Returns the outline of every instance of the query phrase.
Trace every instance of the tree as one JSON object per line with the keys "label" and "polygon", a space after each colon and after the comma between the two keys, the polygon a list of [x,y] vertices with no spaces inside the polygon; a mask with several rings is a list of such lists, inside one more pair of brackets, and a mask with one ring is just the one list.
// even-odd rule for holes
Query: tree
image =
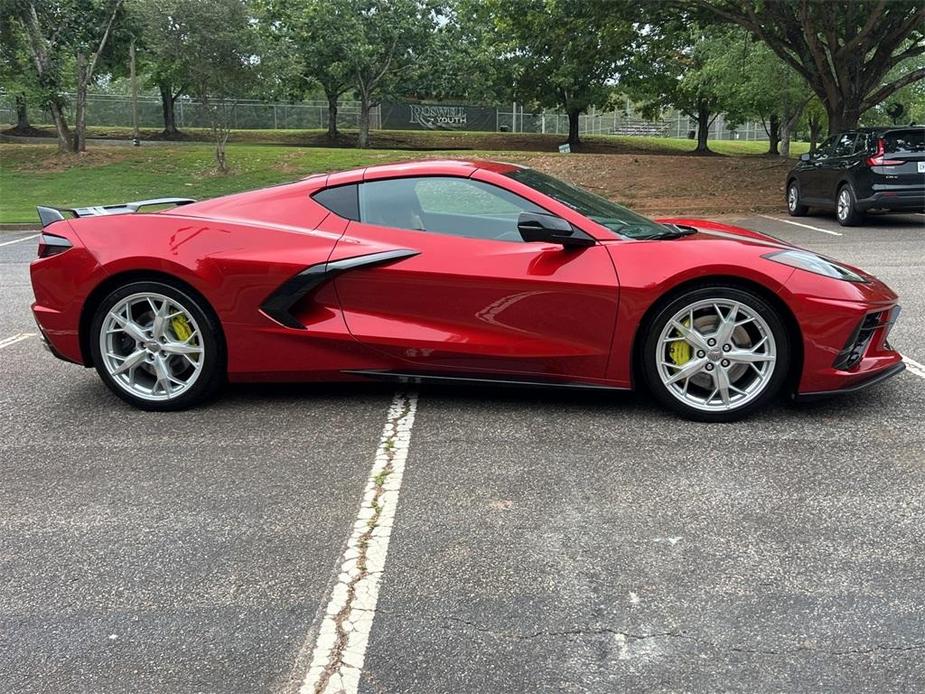
{"label": "tree", "polygon": [[[86,147],[86,100],[88,90],[104,52],[111,49],[111,36],[121,14],[123,0],[63,0],[43,2],[32,0],[16,0],[9,16],[16,21],[26,36],[30,55],[35,69],[35,76],[43,95],[43,102],[50,112],[56,129],[60,151],[84,151]],[[73,68],[76,95],[74,106],[74,132],[72,137],[68,128],[64,112],[65,102],[63,95],[66,68]]]}
{"label": "tree", "polygon": [[183,39],[183,25],[174,19],[182,12],[183,6],[174,0],[129,0],[129,12],[135,25],[140,55],[143,61],[147,83],[156,87],[160,96],[163,122],[164,127],[161,136],[166,139],[176,139],[182,137],[176,118],[176,102],[187,90],[190,71],[189,55],[180,50]]}
{"label": "tree", "polygon": [[355,30],[351,27],[354,21],[352,5],[334,0],[305,0],[298,2],[283,0],[264,0],[260,12],[260,25],[276,55],[288,56],[290,63],[284,70],[295,78],[297,84],[286,89],[292,95],[301,97],[316,86],[321,88],[328,103],[327,138],[333,142],[338,134],[337,124],[339,99],[353,86],[354,78],[350,40]]}
{"label": "tree", "polygon": [[223,173],[227,171],[226,145],[230,134],[231,120],[237,101],[253,83],[259,62],[256,34],[244,0],[163,0],[169,3],[168,12],[172,26],[171,33],[174,48],[183,55],[185,60],[184,70],[190,90],[198,99],[208,117],[215,147],[215,159],[218,170]]}
{"label": "tree", "polygon": [[708,25],[702,26],[692,23],[689,17],[673,17],[651,27],[642,44],[621,73],[621,87],[633,98],[641,102],[643,113],[652,118],[669,104],[696,121],[697,153],[705,154],[711,151],[708,146],[709,129],[720,113],[726,113],[728,121],[735,122],[742,118],[744,110],[742,101],[736,91],[729,88],[728,47],[732,39],[729,28]]}
{"label": "tree", "polygon": [[905,86],[925,78],[925,66],[914,67],[884,82],[890,71],[912,58],[925,54],[925,4],[918,0],[830,0],[823,2],[808,0],[692,0],[693,4],[704,12],[744,27],[766,43],[772,51],[803,77],[826,108],[830,133],[855,128],[862,114],[889,98]]}
{"label": "tree", "polygon": [[[487,37],[490,56],[506,66],[499,76],[510,80],[508,87],[518,99],[533,102],[542,107],[563,107],[569,120],[568,142],[573,147],[580,147],[579,116],[590,107],[606,103],[619,67],[631,51],[635,33],[630,3],[596,0],[471,0],[471,19],[488,27]],[[606,12],[609,21],[601,22],[601,16]]]}
{"label": "tree", "polygon": [[[40,101],[41,94],[33,72],[29,67],[29,58],[25,35],[17,23],[3,22],[0,26],[0,84],[5,92],[13,97],[16,113],[16,124],[12,131],[17,134],[27,135],[32,133],[33,129],[30,124],[28,114],[28,103],[32,101]],[[10,16],[11,0],[0,0],[0,16]]]}
{"label": "tree", "polygon": [[[358,147],[369,147],[370,111],[379,103],[384,95],[396,89],[399,78],[408,78],[417,66],[420,55],[426,51],[425,45],[432,35],[436,20],[436,9],[432,3],[421,0],[337,0],[344,4],[344,12],[352,21],[345,25],[350,54],[350,68],[353,78],[353,85],[360,102]],[[329,0],[329,5],[339,4],[333,0]]]}
{"label": "tree", "polygon": [[724,76],[723,87],[738,104],[738,110],[745,117],[762,121],[769,138],[768,154],[789,157],[791,134],[812,94],[802,78],[777,56],[762,42],[753,38],[747,31],[736,28],[727,33],[728,39],[726,50],[717,56],[719,70]]}
{"label": "tree", "polygon": [[803,114],[800,122],[801,126],[809,130],[809,138],[811,150],[815,150],[820,138],[822,131],[826,124],[827,117],[825,108],[817,97],[813,97],[807,104],[803,111]]}

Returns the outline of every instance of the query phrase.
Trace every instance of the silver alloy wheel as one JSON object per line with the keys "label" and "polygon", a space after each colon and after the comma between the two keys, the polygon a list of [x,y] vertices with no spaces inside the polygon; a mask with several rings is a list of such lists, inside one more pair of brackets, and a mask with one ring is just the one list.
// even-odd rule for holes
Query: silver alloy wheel
{"label": "silver alloy wheel", "polygon": [[694,302],[676,313],[665,325],[658,339],[656,361],[658,374],[666,388],[674,397],[686,405],[702,411],[715,412],[739,408],[758,397],[771,381],[776,365],[776,343],[769,325],[759,313],[745,304],[725,297]]}
{"label": "silver alloy wheel", "polygon": [[845,220],[849,216],[850,204],[851,206],[850,194],[847,188],[843,188],[838,195],[837,206],[837,215],[840,220]]}
{"label": "silver alloy wheel", "polygon": [[795,211],[798,205],[799,200],[798,191],[795,183],[791,185],[788,190],[788,206],[791,211]]}
{"label": "silver alloy wheel", "polygon": [[173,298],[154,292],[131,294],[117,303],[103,319],[99,337],[103,365],[115,383],[132,395],[150,401],[171,400],[189,390],[199,377],[206,357],[199,325],[190,312]]}

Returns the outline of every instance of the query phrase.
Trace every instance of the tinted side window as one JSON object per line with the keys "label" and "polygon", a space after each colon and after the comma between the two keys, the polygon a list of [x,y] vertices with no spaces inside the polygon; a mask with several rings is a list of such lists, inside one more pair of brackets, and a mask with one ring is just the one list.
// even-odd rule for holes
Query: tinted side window
{"label": "tinted side window", "polygon": [[521,242],[521,238],[517,228],[517,220],[521,212],[545,212],[542,208],[515,194],[490,184],[465,178],[449,177],[419,177],[366,182],[360,186],[360,215],[363,222],[385,226],[475,238]]}
{"label": "tinted side window", "polygon": [[314,200],[335,214],[343,218],[359,222],[358,184],[349,184],[325,189],[318,192],[312,196]]}
{"label": "tinted side window", "polygon": [[833,146],[836,140],[836,136],[831,136],[824,140],[816,149],[813,153],[817,157],[821,158],[831,156]]}
{"label": "tinted side window", "polygon": [[839,136],[838,137],[834,145],[833,152],[833,156],[838,157],[848,156],[854,153],[855,143],[857,137],[856,133],[846,133]]}

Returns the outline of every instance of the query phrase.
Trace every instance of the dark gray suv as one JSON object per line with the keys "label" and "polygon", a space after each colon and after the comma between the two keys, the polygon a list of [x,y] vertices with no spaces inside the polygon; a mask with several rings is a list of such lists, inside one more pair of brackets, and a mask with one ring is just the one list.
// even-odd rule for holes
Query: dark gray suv
{"label": "dark gray suv", "polygon": [[811,153],[802,155],[796,166],[788,173],[786,189],[788,209],[791,216],[804,216],[810,207],[833,209],[840,224],[848,226],[862,222],[865,212],[872,209],[917,212],[925,211],[925,126],[864,128],[831,136]]}

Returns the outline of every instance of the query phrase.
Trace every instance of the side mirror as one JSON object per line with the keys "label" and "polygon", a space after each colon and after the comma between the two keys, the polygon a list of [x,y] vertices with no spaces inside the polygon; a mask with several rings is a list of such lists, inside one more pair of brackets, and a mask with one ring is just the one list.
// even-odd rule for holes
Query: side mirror
{"label": "side mirror", "polygon": [[800,155],[800,161],[807,162],[811,161],[812,159],[812,154],[808,153],[805,153]]}
{"label": "side mirror", "polygon": [[554,215],[542,213],[523,212],[518,217],[518,230],[525,242],[537,242],[556,243],[566,247],[587,247],[595,244],[594,239],[583,231],[574,227],[567,221]]}

